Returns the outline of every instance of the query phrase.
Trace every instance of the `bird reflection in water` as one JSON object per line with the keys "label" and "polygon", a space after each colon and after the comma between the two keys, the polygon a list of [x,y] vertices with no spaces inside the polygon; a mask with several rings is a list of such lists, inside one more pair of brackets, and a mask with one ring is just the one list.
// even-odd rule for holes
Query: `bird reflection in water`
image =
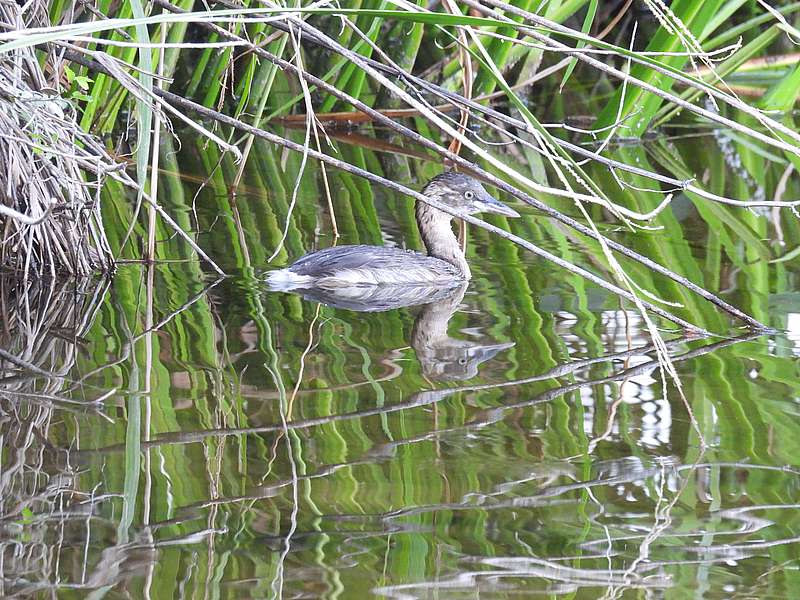
{"label": "bird reflection in water", "polygon": [[481,364],[491,359],[501,351],[513,347],[513,342],[494,344],[481,344],[474,341],[453,338],[448,335],[448,325],[451,318],[460,306],[468,285],[464,284],[453,290],[451,295],[423,306],[415,321],[411,338],[411,343],[423,368],[423,374],[430,379],[445,381],[466,380],[475,377]]}
{"label": "bird reflection in water", "polygon": [[476,376],[481,364],[493,358],[500,352],[514,346],[513,342],[493,344],[483,344],[476,341],[453,338],[448,335],[448,327],[450,320],[462,303],[468,284],[464,282],[450,287],[417,285],[411,286],[353,286],[347,287],[298,289],[292,290],[302,295],[306,300],[315,301],[333,307],[359,312],[382,312],[394,309],[415,306],[421,306],[414,323],[410,343],[415,351],[425,376],[430,380],[449,381],[467,380]]}

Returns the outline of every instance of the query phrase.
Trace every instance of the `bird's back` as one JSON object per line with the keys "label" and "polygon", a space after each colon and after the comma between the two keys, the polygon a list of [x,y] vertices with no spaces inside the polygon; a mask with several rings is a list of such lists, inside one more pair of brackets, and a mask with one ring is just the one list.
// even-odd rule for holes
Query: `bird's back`
{"label": "bird's back", "polygon": [[267,278],[273,288],[288,289],[312,286],[376,285],[432,285],[449,284],[463,279],[463,274],[453,265],[443,260],[412,251],[389,247],[360,245],[334,247],[307,254],[288,268],[273,272]]}

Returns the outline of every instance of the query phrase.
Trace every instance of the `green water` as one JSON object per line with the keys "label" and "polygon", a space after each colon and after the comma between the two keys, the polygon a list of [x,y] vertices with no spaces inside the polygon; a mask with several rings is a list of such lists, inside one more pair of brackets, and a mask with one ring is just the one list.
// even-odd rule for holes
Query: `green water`
{"label": "green water", "polygon": [[[654,223],[664,230],[627,232],[598,209],[592,213],[602,231],[669,266],[781,331],[773,336],[751,337],[717,309],[633,264],[623,264],[642,286],[682,306],[669,309],[718,334],[710,339],[682,339],[667,321],[658,321],[683,388],[661,375],[648,331],[636,310],[604,291],[479,230],[469,232],[473,279],[462,297],[446,297],[431,305],[369,314],[334,308],[290,294],[268,292],[260,281],[286,221],[299,159],[257,143],[237,197],[228,193],[238,166],[218,159],[212,149],[186,142],[180,152],[162,148],[161,200],[231,276],[221,281],[194,260],[163,262],[150,269],[137,263],[121,264],[113,280],[33,284],[0,280],[3,307],[2,348],[44,372],[5,362],[0,399],[0,595],[79,598],[515,598],[540,595],[573,598],[796,598],[800,590],[800,417],[797,357],[800,352],[800,291],[797,261],[770,262],[796,247],[800,229],[791,214],[784,215],[780,235],[769,215],[739,212],[682,197]],[[411,204],[353,178],[328,171],[342,242],[387,243],[419,248]],[[684,161],[710,188],[742,197],[760,190],[771,198],[782,166],[751,182],[727,164],[713,136],[683,142],[658,142],[617,151],[640,164]],[[301,183],[285,246],[273,264],[282,266],[312,247],[331,245],[330,221],[320,172],[310,166]],[[609,278],[597,247],[517,204],[522,220],[489,219],[557,254]],[[441,169],[436,164],[339,143],[342,158],[416,186]],[[165,228],[158,239],[161,256],[191,258],[191,252]],[[642,210],[656,206],[659,196],[627,190],[615,197]],[[123,223],[131,207],[108,191],[107,218]],[[616,184],[605,169],[593,173],[608,190]],[[785,198],[800,198],[797,181],[790,181]],[[439,332],[432,343],[420,341],[425,330]],[[740,147],[746,165],[757,160]]]}

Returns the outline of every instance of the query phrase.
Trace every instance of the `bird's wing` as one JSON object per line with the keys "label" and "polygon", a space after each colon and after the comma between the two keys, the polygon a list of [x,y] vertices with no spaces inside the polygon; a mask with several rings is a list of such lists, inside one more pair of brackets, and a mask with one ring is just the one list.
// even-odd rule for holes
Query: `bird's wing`
{"label": "bird's wing", "polygon": [[305,255],[297,261],[289,269],[298,275],[309,275],[317,277],[328,276],[333,276],[338,272],[368,267],[372,269],[404,268],[418,264],[422,265],[429,257],[420,253],[391,247],[359,245],[332,247]]}

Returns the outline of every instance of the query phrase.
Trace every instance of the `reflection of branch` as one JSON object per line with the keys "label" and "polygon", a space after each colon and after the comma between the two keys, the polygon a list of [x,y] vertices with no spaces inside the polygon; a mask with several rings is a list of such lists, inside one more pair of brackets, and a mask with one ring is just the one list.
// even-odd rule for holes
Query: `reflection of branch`
{"label": "reflection of branch", "polygon": [[[514,386],[564,377],[580,370],[597,364],[619,360],[624,360],[630,357],[649,353],[655,351],[653,343],[633,349],[591,358],[580,359],[558,365],[541,374],[529,377],[500,382],[447,388],[441,391],[449,393],[480,391]],[[299,390],[299,395],[306,395],[352,389],[371,384],[370,380],[361,382],[311,389]],[[263,392],[256,389],[247,392],[247,398],[272,399],[279,397],[277,392]],[[387,358],[384,362],[389,364],[393,369],[391,373],[384,377],[373,380],[380,382],[392,379],[402,373],[399,367]],[[686,336],[665,342],[667,348],[672,348],[699,338],[695,337]]]}
{"label": "reflection of branch", "polygon": [[17,396],[24,399],[29,402],[50,406],[57,405],[60,410],[67,410],[73,412],[83,412],[88,411],[97,412],[108,418],[101,410],[103,401],[117,392],[117,388],[112,388],[98,397],[90,400],[77,400],[64,396],[39,392],[28,392],[16,390],[3,389],[1,393],[4,395],[10,395]]}
{"label": "reflection of branch", "polygon": [[[659,367],[659,360],[653,360],[619,372],[607,377],[597,379],[587,382],[579,382],[551,390],[542,394],[535,399],[505,406],[509,408],[523,406],[532,402],[539,403],[551,400],[557,397],[589,385],[597,385],[621,380],[648,373]],[[690,360],[735,344],[756,339],[763,334],[757,333],[750,333],[739,337],[727,339],[690,351],[672,359],[674,363]]]}
{"label": "reflection of branch", "polygon": [[[22,371],[0,381],[0,437],[3,447],[2,472],[0,476],[0,522],[5,530],[12,524],[23,524],[31,518],[34,522],[29,534],[4,538],[0,587],[7,596],[22,596],[39,589],[53,590],[54,582],[58,581],[58,557],[62,555],[63,533],[69,521],[91,517],[91,510],[85,511],[75,501],[83,495],[78,483],[83,474],[74,467],[69,448],[54,446],[52,427],[62,419],[53,415],[94,412],[98,416],[109,419],[101,410],[103,399],[113,391],[92,400],[82,400],[85,390],[70,397],[68,374],[74,370],[85,333],[91,326],[108,289],[108,278],[76,280],[42,280],[30,281],[8,276],[0,278],[0,346],[0,372]],[[17,547],[9,553],[6,541]]]}
{"label": "reflection of branch", "polygon": [[737,468],[747,470],[753,469],[773,471],[788,473],[795,475],[800,475],[800,468],[793,467],[789,465],[782,466],[764,465],[753,464],[745,462],[732,462],[718,461],[716,462],[708,462],[678,467],[678,470],[683,470],[691,468],[716,467],[722,467]]}
{"label": "reflection of branch", "polygon": [[[68,282],[40,281],[30,284],[12,275],[0,277],[0,296],[2,300],[2,335],[0,357],[27,372],[3,378],[2,383],[7,390],[11,384],[43,377],[47,378],[48,384],[60,391],[67,374],[73,366],[78,345],[84,332],[91,325],[110,284],[109,278]],[[0,372],[7,370],[0,364]]]}
{"label": "reflection of branch", "polygon": [[[470,571],[459,569],[458,574],[433,581],[392,585],[375,588],[371,592],[393,598],[402,599],[417,597],[408,593],[415,591],[428,594],[449,590],[463,590],[472,593],[480,592],[483,583],[488,587],[487,592],[495,591],[503,578],[515,580],[529,578],[560,582],[574,586],[623,586],[627,589],[655,590],[672,587],[672,578],[668,575],[659,573],[647,574],[659,568],[650,564],[641,568],[639,572],[631,574],[619,569],[595,569],[570,567],[558,561],[529,557],[492,557],[478,559],[479,563],[495,568]],[[580,556],[581,562],[602,556]]]}
{"label": "reflection of branch", "polygon": [[[647,351],[651,346],[612,354],[601,358],[587,359],[564,364],[548,371],[549,376],[538,376],[501,383],[430,390],[416,393],[409,401],[363,410],[326,416],[292,421],[286,424],[289,430],[306,429],[340,421],[383,415],[437,403],[456,393],[507,387],[560,376],[591,364],[615,360]],[[651,371],[659,366],[656,359],[628,369],[621,370],[610,376],[557,387],[523,401],[506,404],[484,411],[484,417],[452,430],[479,427],[498,420],[507,411],[548,402],[563,395],[584,387],[617,381]],[[281,432],[284,426],[280,424],[258,427],[230,428],[217,428],[185,432],[165,432],[152,440],[142,444],[142,448],[162,445],[196,443],[209,437]],[[761,334],[747,334],[736,338],[726,339],[685,353],[673,358],[673,362],[683,362],[735,344],[758,338]],[[124,443],[102,448],[77,451],[77,453],[117,452],[124,449]],[[667,343],[673,346],[692,338],[682,338]],[[438,430],[431,435],[443,433]]]}
{"label": "reflection of branch", "polygon": [[742,544],[728,544],[712,546],[691,546],[683,548],[684,550],[691,551],[698,553],[712,553],[716,552],[725,555],[725,560],[731,559],[730,554],[739,551],[745,551],[753,549],[762,549],[800,542],[800,536],[794,536],[796,537],[784,538],[776,540],[753,542]]}
{"label": "reflection of branch", "polygon": [[188,309],[207,294],[212,289],[225,279],[220,277],[208,284],[200,291],[187,301],[150,328],[136,335],[132,340],[134,342],[138,341],[149,333],[160,330],[162,328],[177,316]]}
{"label": "reflection of branch", "polygon": [[0,358],[1,358],[25,370],[47,377],[54,378],[59,377],[54,373],[41,368],[34,364],[12,354],[0,348]]}
{"label": "reflection of branch", "polygon": [[[528,400],[505,405],[485,411],[483,419],[476,419],[465,425],[432,431],[413,437],[382,444],[373,448],[362,459],[319,467],[314,474],[303,475],[301,479],[324,477],[343,468],[372,463],[376,457],[387,457],[392,455],[395,448],[431,439],[446,434],[483,426],[501,419],[503,414],[507,411],[548,402],[566,393],[580,388],[629,378],[658,367],[658,361],[654,360],[632,368],[619,371],[612,376],[555,388]],[[306,428],[336,421],[392,412],[399,410],[436,403],[458,391],[487,388],[492,386],[464,386],[466,387],[416,393],[411,402],[370,410],[292,422],[287,425],[292,429]],[[495,502],[481,506],[494,509],[515,506],[539,505],[543,500],[588,487],[626,482],[649,475],[639,470],[632,474],[599,479],[549,488],[536,496],[516,499],[509,502]],[[186,434],[164,434],[151,444],[187,443],[200,441],[211,435],[232,435],[237,434],[279,432],[284,428],[281,424],[267,427],[211,430]],[[758,338],[757,333],[738,337],[707,345],[674,358],[674,362],[686,361],[737,343]],[[382,515],[387,518],[445,509],[455,510],[473,508],[477,505],[473,502],[466,502],[415,508]],[[287,480],[271,484],[255,496],[228,498],[227,502],[270,496],[278,489],[292,483]],[[642,351],[638,349],[615,354],[606,360]],[[121,446],[111,447],[90,452],[117,451]],[[699,463],[685,468],[696,468],[703,465]],[[596,358],[590,360],[581,362],[597,362]],[[670,344],[685,340],[676,340]]]}
{"label": "reflection of branch", "polygon": [[206,285],[203,289],[190,299],[150,328],[134,336],[130,336],[122,344],[120,356],[114,360],[99,366],[84,374],[76,383],[82,386],[84,382],[104,370],[118,365],[126,361],[130,356],[130,352],[132,344],[140,340],[150,333],[161,329],[177,316],[188,309],[205,296],[206,296],[211,289],[225,279],[221,277]]}

